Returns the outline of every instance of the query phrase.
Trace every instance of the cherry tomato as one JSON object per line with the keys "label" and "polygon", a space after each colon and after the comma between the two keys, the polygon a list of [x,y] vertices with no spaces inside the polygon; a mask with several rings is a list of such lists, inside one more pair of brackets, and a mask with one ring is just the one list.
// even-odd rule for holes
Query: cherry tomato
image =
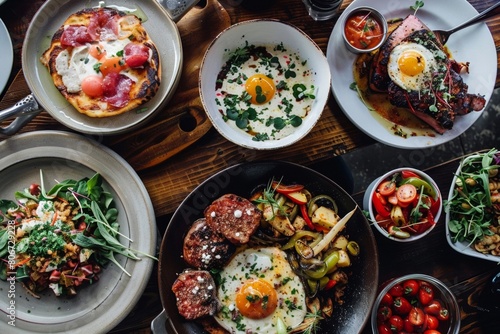
{"label": "cherry tomato", "polygon": [[434,292],[433,287],[426,283],[422,283],[419,290],[418,297],[420,303],[425,306],[429,304],[434,298]]}
{"label": "cherry tomato", "polygon": [[401,315],[405,315],[409,313],[411,311],[412,307],[410,303],[406,298],[402,297],[395,297],[393,303],[393,308],[394,312]]}
{"label": "cherry tomato", "polygon": [[384,218],[388,218],[390,215],[390,211],[388,207],[384,204],[382,200],[383,198],[379,193],[375,192],[374,191],[372,198],[372,202],[376,212],[381,216]]}
{"label": "cherry tomato", "polygon": [[401,173],[402,178],[405,179],[412,177],[421,178],[419,175],[411,171],[407,170],[403,170]]}
{"label": "cherry tomato", "polygon": [[425,314],[423,310],[418,307],[414,307],[416,306],[412,307],[411,308],[408,315],[408,317],[409,321],[415,326],[419,326],[423,324],[424,324],[425,318]]}
{"label": "cherry tomato", "polygon": [[404,290],[403,285],[398,283],[391,287],[388,291],[389,294],[394,297],[398,297],[403,296]]}
{"label": "cherry tomato", "polygon": [[40,193],[40,186],[37,184],[34,183],[30,185],[29,190],[30,194],[34,196],[38,196]]}
{"label": "cherry tomato", "polygon": [[378,333],[381,334],[392,334],[392,332],[387,324],[379,324],[378,329]]}
{"label": "cherry tomato", "polygon": [[409,279],[403,282],[404,294],[410,296],[416,296],[419,290],[419,284],[416,280],[412,279]]}
{"label": "cherry tomato", "polygon": [[398,201],[398,203],[402,206],[406,207],[407,206],[414,201],[418,193],[417,189],[414,185],[410,184],[404,184],[400,186],[399,187],[396,193]]}
{"label": "cherry tomato", "polygon": [[404,320],[404,330],[407,332],[411,333],[415,332],[415,326],[411,323],[409,318],[407,316]]}
{"label": "cherry tomato", "polygon": [[396,183],[393,181],[385,181],[381,183],[377,189],[379,193],[383,196],[388,196],[392,194],[396,191]]}
{"label": "cherry tomato", "polygon": [[429,329],[437,329],[439,326],[439,322],[438,318],[432,315],[426,314],[426,319],[425,324],[426,322],[426,328]]}
{"label": "cherry tomato", "polygon": [[112,58],[107,58],[103,60],[101,65],[100,67],[100,71],[104,77],[105,76],[111,72],[115,73],[118,73],[124,69],[125,68],[123,59],[120,57],[110,57]]}
{"label": "cherry tomato", "polygon": [[397,332],[403,330],[404,324],[403,319],[398,315],[393,315],[388,319],[388,323],[389,325],[391,330]]}
{"label": "cherry tomato", "polygon": [[385,293],[381,300],[380,304],[382,305],[386,305],[391,306],[393,302],[393,296],[388,292],[386,293]]}
{"label": "cherry tomato", "polygon": [[428,305],[424,307],[424,309],[425,313],[433,315],[438,315],[442,308],[442,307],[441,303],[437,300],[432,300]]}
{"label": "cherry tomato", "polygon": [[441,332],[437,330],[433,329],[428,329],[430,330],[425,330],[423,334],[441,334]]}
{"label": "cherry tomato", "polygon": [[380,306],[377,312],[377,318],[379,321],[380,322],[385,322],[393,315],[392,308],[391,310],[390,306],[382,305],[384,306]]}
{"label": "cherry tomato", "polygon": [[438,312],[437,318],[441,321],[445,321],[449,319],[449,311],[447,309],[443,308]]}
{"label": "cherry tomato", "polygon": [[106,55],[106,52],[103,47],[99,44],[92,44],[89,48],[89,54],[93,57],[97,59],[100,59]]}
{"label": "cherry tomato", "polygon": [[81,85],[82,92],[91,97],[98,97],[103,95],[104,91],[103,83],[103,79],[101,76],[97,75],[89,75],[82,80]]}

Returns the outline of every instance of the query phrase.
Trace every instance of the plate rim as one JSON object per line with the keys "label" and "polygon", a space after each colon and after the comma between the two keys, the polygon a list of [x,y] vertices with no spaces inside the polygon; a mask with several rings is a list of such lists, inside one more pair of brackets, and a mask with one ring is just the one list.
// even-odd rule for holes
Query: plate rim
{"label": "plate rim", "polygon": [[[8,81],[12,71],[14,57],[13,52],[13,47],[9,32],[5,24],[1,18],[0,21],[0,42],[2,41],[6,42],[6,45],[2,45],[2,60],[0,63],[0,94],[2,94],[6,88]],[[0,5],[4,1],[0,0]]]}

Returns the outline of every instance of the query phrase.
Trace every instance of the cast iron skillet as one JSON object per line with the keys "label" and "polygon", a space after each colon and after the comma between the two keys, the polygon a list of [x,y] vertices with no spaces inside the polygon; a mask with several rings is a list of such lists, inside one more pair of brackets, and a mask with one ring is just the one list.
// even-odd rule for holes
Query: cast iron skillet
{"label": "cast iron skillet", "polygon": [[[237,164],[214,175],[201,184],[183,201],[174,214],[169,224],[162,241],[159,260],[159,285],[161,299],[167,319],[165,325],[167,333],[203,333],[202,328],[194,322],[186,320],[179,315],[171,288],[178,274],[187,266],[181,258],[183,239],[190,226],[197,218],[202,217],[204,208],[217,198],[226,193],[234,193],[246,198],[258,186],[267,184],[270,179],[279,179],[283,177],[283,183],[302,183],[314,194],[327,194],[336,199],[341,217],[357,206],[352,197],[333,181],[309,168],[286,162],[266,161]],[[334,334],[349,334],[360,333],[367,322],[376,296],[378,284],[378,253],[374,236],[368,222],[359,207],[345,228],[348,235],[360,244],[361,254],[351,268],[353,273],[345,297],[345,305],[336,306],[332,318],[322,323],[321,333]]]}
{"label": "cast iron skillet", "polygon": [[154,97],[140,108],[147,108],[145,112],[138,113],[132,110],[124,114],[108,118],[92,118],[80,113],[69,104],[56,88],[47,70],[40,61],[40,57],[48,47],[52,36],[68,17],[81,9],[98,6],[100,1],[96,0],[79,1],[63,0],[47,0],[35,15],[29,26],[23,45],[22,54],[22,70],[31,93],[13,107],[0,112],[0,120],[17,117],[7,128],[0,128],[0,133],[8,135],[13,134],[43,109],[59,122],[74,130],[84,133],[100,135],[106,135],[122,133],[143,124],[147,121],[169,101],[179,81],[182,67],[182,46],[180,36],[174,21],[178,19],[199,0],[188,0],[180,1],[169,11],[156,0],[109,0],[103,1],[106,6],[117,6],[124,10],[136,10],[132,12],[143,19],[143,23],[149,35],[159,50],[162,71],[160,88]]}

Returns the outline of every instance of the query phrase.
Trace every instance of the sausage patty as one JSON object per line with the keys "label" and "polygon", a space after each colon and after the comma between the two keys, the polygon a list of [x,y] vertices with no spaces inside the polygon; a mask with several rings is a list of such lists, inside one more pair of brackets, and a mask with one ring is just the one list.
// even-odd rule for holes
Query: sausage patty
{"label": "sausage patty", "polygon": [[220,304],[216,296],[216,286],[212,277],[208,271],[188,269],[181,273],[173,284],[172,289],[176,297],[177,308],[180,314],[185,318],[189,320],[200,318],[207,316],[212,316],[218,312],[219,306]]}
{"label": "sausage patty", "polygon": [[232,243],[236,245],[244,244],[248,242],[252,234],[256,231],[259,226],[262,214],[250,201],[234,194],[226,194],[212,202],[212,204],[205,209],[204,214],[208,226],[215,231],[222,234]]}
{"label": "sausage patty", "polygon": [[212,230],[206,223],[206,218],[201,218],[194,222],[184,239],[183,252],[183,256],[186,263],[193,267],[204,269],[221,268],[224,266],[235,251],[235,246],[230,243],[223,235]]}

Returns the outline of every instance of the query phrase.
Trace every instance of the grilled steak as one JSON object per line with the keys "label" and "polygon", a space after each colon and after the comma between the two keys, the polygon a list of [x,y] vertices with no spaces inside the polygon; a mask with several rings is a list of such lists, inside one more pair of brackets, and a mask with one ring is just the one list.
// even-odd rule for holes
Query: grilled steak
{"label": "grilled steak", "polygon": [[[485,104],[485,100],[482,96],[468,93],[468,87],[456,69],[460,67],[455,60],[451,60],[447,57],[440,57],[440,62],[432,77],[431,82],[426,82],[423,86],[427,88],[416,91],[409,91],[402,88],[391,81],[388,86],[388,94],[391,104],[400,107],[408,108],[411,112],[434,128],[436,132],[442,134],[447,130],[452,128],[456,114],[462,115],[473,111],[479,111],[483,109]],[[444,55],[444,49],[433,33],[427,29],[423,29],[412,33],[401,42],[413,42],[424,46],[434,53],[441,51]]]}
{"label": "grilled steak", "polygon": [[235,251],[235,246],[230,243],[223,235],[215,232],[206,224],[206,218],[201,218],[194,222],[184,239],[183,252],[184,260],[193,267],[197,268],[206,269],[221,268],[224,266]]}
{"label": "grilled steak", "polygon": [[373,91],[380,92],[387,92],[389,84],[391,81],[388,74],[387,67],[390,54],[394,47],[401,43],[406,38],[416,31],[424,29],[429,30],[415,15],[408,15],[394,31],[392,32],[374,57],[370,72],[370,87]]}
{"label": "grilled steak", "polygon": [[213,316],[218,311],[220,304],[216,296],[216,285],[210,273],[206,271],[188,269],[181,273],[173,284],[172,289],[176,297],[177,308],[182,316],[187,319],[196,319],[208,316]]}
{"label": "grilled steak", "polygon": [[224,235],[232,244],[239,245],[248,243],[250,237],[259,227],[262,214],[249,200],[233,194],[226,194],[212,202],[212,204],[205,209],[204,214],[208,226],[213,230]]}

